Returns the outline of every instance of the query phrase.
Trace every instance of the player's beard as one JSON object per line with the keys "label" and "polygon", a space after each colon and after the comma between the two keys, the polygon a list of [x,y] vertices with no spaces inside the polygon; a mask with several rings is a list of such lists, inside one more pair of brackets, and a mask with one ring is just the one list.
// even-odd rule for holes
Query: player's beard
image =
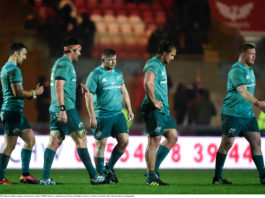
{"label": "player's beard", "polygon": [[115,64],[114,66],[108,65],[108,66],[104,68],[108,71],[110,71],[115,68]]}
{"label": "player's beard", "polygon": [[169,62],[165,59],[164,58],[163,64],[167,65]]}
{"label": "player's beard", "polygon": [[23,61],[22,59],[21,61],[17,61],[17,66],[18,66],[22,65]]}
{"label": "player's beard", "polygon": [[246,59],[246,63],[248,66],[252,66],[254,64],[255,60],[252,62],[254,63],[252,63],[247,60]]}

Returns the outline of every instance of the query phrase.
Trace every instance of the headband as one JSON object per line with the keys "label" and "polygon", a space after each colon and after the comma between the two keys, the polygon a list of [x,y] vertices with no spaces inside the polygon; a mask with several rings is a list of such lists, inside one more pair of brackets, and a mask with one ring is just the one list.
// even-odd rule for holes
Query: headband
{"label": "headband", "polygon": [[81,47],[78,43],[77,45],[73,45],[67,46],[64,47],[64,50],[79,49],[81,48]]}

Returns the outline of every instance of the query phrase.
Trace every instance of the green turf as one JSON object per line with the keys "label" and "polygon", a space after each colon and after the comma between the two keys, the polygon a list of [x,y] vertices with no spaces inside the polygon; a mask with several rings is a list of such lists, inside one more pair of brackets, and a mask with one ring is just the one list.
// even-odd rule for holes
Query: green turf
{"label": "green turf", "polygon": [[[90,184],[88,175],[86,171],[77,169],[79,170],[52,170],[51,175],[55,181],[64,183],[64,185],[51,186],[29,185],[22,184],[12,185],[0,185],[0,194],[265,194],[265,186],[260,184],[257,171],[255,170],[224,170],[224,177],[232,181],[234,185],[212,185],[211,183],[214,172],[214,170],[160,170],[161,179],[166,182],[170,183],[170,186],[158,186],[160,187],[146,186],[145,183],[144,170],[129,170],[119,169],[115,171],[119,179],[119,184],[114,184],[93,186]],[[18,182],[20,174],[20,170],[7,170],[6,177],[13,182]],[[31,173],[38,178],[42,175],[40,170],[32,170]]]}

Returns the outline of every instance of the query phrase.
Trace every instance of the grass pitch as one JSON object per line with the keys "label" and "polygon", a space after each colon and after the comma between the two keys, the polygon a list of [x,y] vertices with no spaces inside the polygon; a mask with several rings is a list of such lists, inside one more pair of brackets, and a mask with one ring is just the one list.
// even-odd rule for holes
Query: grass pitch
{"label": "grass pitch", "polygon": [[[265,194],[265,186],[260,184],[257,171],[255,170],[224,170],[224,178],[231,180],[234,185],[211,185],[214,170],[181,170],[177,169],[171,170],[160,170],[160,175],[162,180],[169,183],[171,186],[160,186],[156,187],[152,186],[146,186],[144,174],[145,170],[136,170],[128,169],[130,170],[119,169],[115,171],[119,179],[119,184],[112,183],[107,185],[102,185],[92,186],[90,183],[89,177],[85,169],[77,170],[52,170],[51,173],[53,179],[57,182],[62,182],[64,185],[48,186],[32,185],[26,184],[4,185],[0,185],[0,194]],[[8,170],[6,172],[6,177],[12,182],[19,182],[20,170]],[[31,174],[37,178],[41,178],[41,170],[31,170]]]}

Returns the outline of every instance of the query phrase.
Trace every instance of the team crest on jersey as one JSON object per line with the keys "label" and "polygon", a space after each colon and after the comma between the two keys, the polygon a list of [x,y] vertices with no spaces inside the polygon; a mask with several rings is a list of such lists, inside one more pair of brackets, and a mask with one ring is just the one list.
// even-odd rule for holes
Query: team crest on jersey
{"label": "team crest on jersey", "polygon": [[163,77],[165,74],[165,72],[163,70],[161,74]]}
{"label": "team crest on jersey", "polygon": [[233,136],[236,130],[235,128],[230,128],[228,131],[228,136]]}
{"label": "team crest on jersey", "polygon": [[247,74],[246,79],[249,79],[251,77],[248,75]]}
{"label": "team crest on jersey", "polygon": [[83,128],[83,123],[81,121],[78,126],[79,128]]}
{"label": "team crest on jersey", "polygon": [[120,75],[118,75],[117,78],[118,81],[121,81],[122,76]]}
{"label": "team crest on jersey", "polygon": [[13,133],[15,134],[19,132],[21,130],[19,128],[15,128],[14,130],[13,128]]}
{"label": "team crest on jersey", "polygon": [[97,131],[96,133],[96,137],[100,137],[102,135],[102,131]]}
{"label": "team crest on jersey", "polygon": [[161,130],[161,126],[159,126],[155,128],[155,132],[160,132]]}

